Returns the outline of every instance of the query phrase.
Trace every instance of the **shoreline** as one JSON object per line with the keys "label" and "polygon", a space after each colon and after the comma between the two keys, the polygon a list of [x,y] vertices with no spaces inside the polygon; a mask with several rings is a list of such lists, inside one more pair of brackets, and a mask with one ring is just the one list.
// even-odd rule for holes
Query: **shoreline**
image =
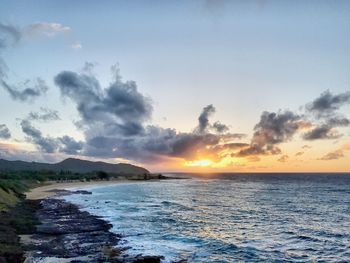
{"label": "shoreline", "polygon": [[76,194],[82,195],[91,194],[89,190],[83,188],[91,186],[105,186],[126,183],[137,183],[149,181],[160,181],[158,180],[138,180],[116,179],[108,181],[76,182],[48,182],[48,184],[33,188],[27,194],[26,200],[36,203],[38,207],[35,213],[39,224],[36,225],[36,230],[31,234],[20,235],[20,242],[24,248],[25,256],[25,263],[44,263],[48,262],[52,263],[85,262],[104,262],[119,263],[123,262],[136,263],[161,263],[164,257],[160,255],[128,255],[127,248],[118,246],[122,236],[118,233],[111,232],[112,224],[106,220],[98,216],[88,212],[80,210],[79,205],[63,200],[60,196]]}
{"label": "shoreline", "polygon": [[[106,186],[127,183],[159,182],[162,179],[135,180],[131,179],[116,179],[107,181],[97,181],[83,182],[79,181],[69,182],[50,182],[32,189],[26,193],[26,201],[33,202],[38,206],[35,213],[38,223],[33,233],[20,235],[20,241],[24,250],[25,263],[44,263],[92,262],[104,262],[119,263],[123,262],[136,263],[161,263],[165,258],[161,255],[150,255],[146,254],[130,255],[128,251],[130,247],[120,247],[119,244],[123,237],[119,233],[111,232],[112,225],[109,221],[91,213],[81,210],[77,204],[71,203],[59,197],[66,195],[77,194],[82,195],[91,194],[88,188],[96,186]],[[172,261],[172,263],[184,263],[188,261],[182,259],[177,261]]]}
{"label": "shoreline", "polygon": [[107,181],[97,181],[83,182],[79,181],[67,182],[55,182],[57,181],[46,182],[46,184],[33,188],[29,191],[25,193],[26,199],[31,200],[39,200],[49,198],[53,198],[62,190],[71,190],[75,188],[94,186],[107,186],[116,184],[127,183],[143,182],[150,181],[160,181],[158,180],[140,180],[120,179],[114,179]]}
{"label": "shoreline", "polygon": [[[123,262],[134,263],[160,263],[164,257],[160,256],[140,255],[132,256],[127,253],[127,249],[118,246],[122,238],[120,234],[111,232],[112,225],[107,221],[97,216],[85,211],[81,211],[78,205],[66,201],[61,199],[51,198],[32,201],[38,203],[39,207],[36,212],[39,223],[36,227],[35,232],[29,235],[20,235],[21,243],[25,252],[25,263],[49,263],[87,262],[91,263],[98,262],[102,262],[119,263]],[[77,194],[75,191],[70,194]]]}

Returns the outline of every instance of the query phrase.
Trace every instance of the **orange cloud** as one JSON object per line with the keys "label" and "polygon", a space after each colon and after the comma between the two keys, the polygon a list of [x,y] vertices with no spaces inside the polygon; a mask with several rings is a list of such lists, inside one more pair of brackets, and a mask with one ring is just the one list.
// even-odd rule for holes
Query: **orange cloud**
{"label": "orange cloud", "polygon": [[323,156],[324,157],[319,158],[319,160],[336,160],[345,157],[345,153],[346,151],[350,151],[350,144],[346,144],[344,145],[343,145],[338,149],[334,151],[330,152]]}

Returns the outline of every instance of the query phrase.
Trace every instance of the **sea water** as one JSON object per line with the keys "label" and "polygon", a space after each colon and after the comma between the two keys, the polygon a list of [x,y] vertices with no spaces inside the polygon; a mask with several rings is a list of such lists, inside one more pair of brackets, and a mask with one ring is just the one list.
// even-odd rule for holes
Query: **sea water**
{"label": "sea water", "polygon": [[123,235],[119,246],[129,247],[128,254],[163,255],[166,262],[182,259],[192,262],[350,262],[350,174],[225,174],[223,175],[186,175],[192,179],[180,180],[165,180],[154,182],[136,182],[117,184],[108,186],[90,187],[91,195],[72,195],[64,198],[77,204],[85,210],[102,217],[113,224],[112,231]]}

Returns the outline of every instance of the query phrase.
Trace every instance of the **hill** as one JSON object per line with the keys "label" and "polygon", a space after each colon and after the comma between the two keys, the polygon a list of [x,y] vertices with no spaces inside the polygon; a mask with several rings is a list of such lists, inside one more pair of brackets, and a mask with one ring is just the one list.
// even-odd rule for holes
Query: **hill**
{"label": "hill", "polygon": [[103,162],[95,162],[84,160],[72,158],[68,158],[58,163],[53,164],[45,163],[34,162],[16,161],[11,161],[0,159],[0,171],[53,171],[57,172],[62,171],[67,171],[79,173],[88,173],[92,172],[103,171],[107,173],[116,174],[149,174],[150,172],[144,168],[129,164],[123,163],[115,164]]}

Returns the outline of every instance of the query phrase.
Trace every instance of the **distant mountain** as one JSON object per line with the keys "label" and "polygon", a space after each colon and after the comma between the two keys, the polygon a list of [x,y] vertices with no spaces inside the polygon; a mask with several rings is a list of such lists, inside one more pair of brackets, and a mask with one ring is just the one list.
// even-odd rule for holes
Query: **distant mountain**
{"label": "distant mountain", "polygon": [[17,161],[11,161],[0,159],[0,171],[40,171],[44,170],[57,171],[68,171],[82,173],[94,172],[99,171],[103,171],[108,173],[119,174],[149,174],[150,172],[144,168],[124,163],[114,164],[102,162],[95,162],[84,160],[72,158],[68,158],[58,163],[53,164],[33,162]]}

